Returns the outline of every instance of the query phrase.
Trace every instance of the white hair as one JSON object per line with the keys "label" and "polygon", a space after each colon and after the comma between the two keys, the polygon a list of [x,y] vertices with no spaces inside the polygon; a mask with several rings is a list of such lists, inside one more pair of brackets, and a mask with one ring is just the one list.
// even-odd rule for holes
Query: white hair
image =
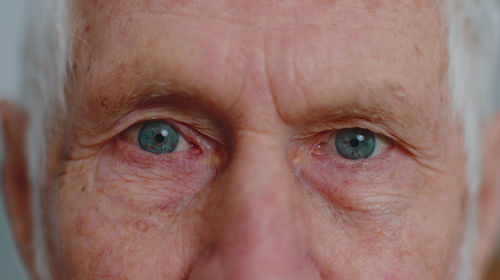
{"label": "white hair", "polygon": [[62,112],[64,108],[57,108],[65,105],[64,95],[66,80],[67,67],[69,62],[70,38],[68,4],[66,0],[41,0],[32,2],[29,17],[31,21],[28,26],[27,37],[24,48],[24,58],[23,73],[20,96],[20,101],[26,108],[30,114],[30,120],[28,126],[26,148],[28,159],[29,182],[32,189],[32,213],[34,225],[34,235],[35,270],[39,279],[45,280],[51,279],[50,266],[47,251],[43,223],[43,216],[40,195],[43,185],[46,181],[44,172],[47,137],[46,133],[54,123],[50,121],[56,112]]}
{"label": "white hair", "polygon": [[[481,121],[487,118],[492,111],[494,71],[500,39],[500,5],[498,0],[447,0],[443,3],[445,24],[444,28],[447,32],[448,38],[449,64],[448,75],[456,115],[463,123],[465,150],[467,157],[467,174],[469,186],[469,215],[467,219],[467,229],[461,253],[462,258],[461,271],[457,274],[457,279],[465,280],[469,278],[472,249],[476,239],[477,221],[476,208],[478,191],[481,184],[481,168],[480,131]],[[40,204],[40,191],[45,181],[43,170],[47,137],[46,133],[54,124],[54,114],[64,112],[66,78],[67,70],[71,65],[71,55],[72,31],[70,27],[69,0],[39,0],[33,2],[30,27],[26,43],[24,73],[21,92],[21,102],[26,105],[31,115],[27,139],[28,163],[31,185],[34,189],[33,194],[33,213],[35,225],[36,259],[36,268],[40,279],[51,279],[42,224],[42,216]]]}
{"label": "white hair", "polygon": [[494,83],[497,66],[500,40],[500,4],[498,0],[446,0],[446,13],[448,36],[448,45],[449,61],[448,76],[455,112],[462,121],[463,129],[464,144],[467,160],[467,178],[469,187],[468,208],[466,224],[467,228],[461,250],[461,269],[456,279],[465,280],[469,279],[474,245],[477,239],[478,219],[477,208],[478,194],[482,179],[481,166],[482,149],[481,128],[483,121],[489,118],[494,109],[494,96],[495,92]]}

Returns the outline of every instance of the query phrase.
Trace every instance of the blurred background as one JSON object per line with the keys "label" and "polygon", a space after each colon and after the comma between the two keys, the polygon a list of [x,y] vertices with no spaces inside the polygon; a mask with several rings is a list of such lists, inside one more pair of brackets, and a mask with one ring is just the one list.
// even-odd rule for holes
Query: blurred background
{"label": "blurred background", "polygon": [[[17,91],[19,85],[20,67],[19,59],[21,55],[20,48],[26,19],[25,14],[27,10],[27,0],[0,0],[0,95],[3,99],[6,96],[13,96]],[[29,280],[20,262],[11,237],[4,208],[3,193],[1,193],[0,198],[0,280]],[[3,143],[0,148],[0,153],[3,153]],[[4,142],[0,138],[0,143]]]}
{"label": "blurred background", "polygon": [[[25,28],[27,5],[28,0],[0,0],[0,98],[11,97],[17,92],[19,87],[20,67],[21,45],[23,38],[23,31]],[[20,262],[19,257],[15,249],[8,225],[4,206],[3,193],[0,192],[0,280],[29,280],[26,273]],[[487,280],[500,280],[500,253],[490,267]],[[3,147],[0,134],[0,158],[1,160]],[[496,102],[500,109],[500,89]],[[500,79],[498,79],[498,88],[500,88]],[[500,77],[500,68],[498,72]]]}

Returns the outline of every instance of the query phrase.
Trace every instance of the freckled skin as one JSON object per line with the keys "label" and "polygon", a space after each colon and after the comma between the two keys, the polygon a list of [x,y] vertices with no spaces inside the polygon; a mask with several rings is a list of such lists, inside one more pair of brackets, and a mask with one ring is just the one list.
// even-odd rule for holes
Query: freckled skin
{"label": "freckled skin", "polygon": [[[57,172],[47,171],[49,180],[45,193],[46,227],[54,279],[289,279],[453,279],[464,230],[466,183],[460,128],[450,119],[450,102],[444,76],[446,51],[441,32],[440,12],[432,1],[307,1],[152,1],[75,1],[74,31],[83,39],[75,42],[75,66],[68,87],[68,132],[51,131],[53,143],[71,143],[67,160],[60,161],[51,149],[46,157]],[[145,153],[130,137],[119,137],[131,125],[152,118],[180,121],[187,127],[184,137],[198,149],[159,156]],[[392,139],[392,147],[375,157],[353,163],[337,155],[315,153],[315,147],[329,137],[328,132],[348,127],[362,127]],[[135,94],[159,93],[168,87],[189,96],[178,102],[179,111],[171,110],[169,101],[130,102]],[[194,115],[208,122],[196,122]]]}

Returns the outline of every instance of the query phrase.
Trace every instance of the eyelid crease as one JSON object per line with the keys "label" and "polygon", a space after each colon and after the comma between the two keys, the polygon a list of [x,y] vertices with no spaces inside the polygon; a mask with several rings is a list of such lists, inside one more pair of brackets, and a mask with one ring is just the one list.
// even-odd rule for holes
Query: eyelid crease
{"label": "eyelid crease", "polygon": [[113,124],[112,128],[94,137],[89,137],[83,138],[88,141],[81,140],[79,144],[80,146],[89,148],[92,147],[99,146],[111,139],[120,135],[134,126],[147,121],[164,121],[178,130],[189,141],[191,137],[198,141],[203,140],[207,142],[214,142],[218,145],[223,145],[220,135],[213,129],[211,125],[199,118],[188,117],[181,114],[178,115],[161,108],[154,108],[144,111],[134,111],[127,114],[115,124]]}
{"label": "eyelid crease", "polygon": [[386,122],[378,120],[376,118],[354,117],[350,118],[346,117],[341,119],[328,121],[314,122],[302,128],[300,133],[293,137],[293,140],[302,141],[318,134],[331,136],[332,134],[344,129],[358,127],[362,129],[366,129],[371,131],[375,134],[383,136],[395,145],[399,146],[412,156],[416,158],[427,156],[419,152],[423,149],[405,138],[407,138],[411,136],[402,135],[386,124]]}

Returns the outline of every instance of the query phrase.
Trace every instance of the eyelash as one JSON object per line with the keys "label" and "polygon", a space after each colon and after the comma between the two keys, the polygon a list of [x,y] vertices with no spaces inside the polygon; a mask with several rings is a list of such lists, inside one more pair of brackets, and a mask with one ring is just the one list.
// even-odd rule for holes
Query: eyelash
{"label": "eyelash", "polygon": [[386,136],[376,133],[370,130],[375,137],[377,145],[375,150],[371,156],[367,158],[363,159],[356,160],[352,160],[344,158],[339,154],[336,148],[334,143],[335,139],[338,134],[343,129],[339,129],[333,132],[325,132],[321,138],[314,146],[312,152],[312,156],[321,157],[327,157],[346,162],[360,164],[358,163],[367,161],[381,157],[394,146],[394,141]]}
{"label": "eyelash", "polygon": [[[366,158],[355,160],[345,158],[340,155],[336,149],[334,142],[336,135],[344,129],[336,129],[338,130],[320,133],[320,141],[315,141],[317,145],[313,145],[310,154],[314,157],[318,157],[324,160],[335,160],[334,165],[348,166],[353,165],[365,164],[377,159],[384,158],[384,154],[394,146],[394,141],[386,136],[372,132],[376,139],[377,144],[376,149],[372,155]],[[164,122],[176,130],[183,141],[184,145],[180,151],[176,148],[170,155],[180,153],[188,152],[191,154],[199,154],[203,153],[205,149],[213,151],[212,143],[203,140],[206,136],[202,135],[198,135],[198,132],[187,125],[170,120],[154,118],[138,122],[131,126],[121,133],[121,138],[126,141],[133,144],[143,153],[150,154],[150,152],[143,150],[139,147],[137,136],[141,127],[149,122]],[[308,137],[313,137],[317,139],[313,134]]]}
{"label": "eyelash", "polygon": [[171,153],[180,153],[184,152],[201,153],[201,140],[199,136],[191,135],[193,134],[192,129],[186,127],[182,124],[174,122],[169,120],[159,119],[148,119],[136,123],[124,130],[121,134],[120,138],[125,141],[133,144],[144,153],[149,153],[146,151],[141,149],[138,142],[138,134],[141,128],[148,123],[153,122],[161,122],[166,124],[170,126],[178,132],[179,136],[179,143],[177,148]]}

